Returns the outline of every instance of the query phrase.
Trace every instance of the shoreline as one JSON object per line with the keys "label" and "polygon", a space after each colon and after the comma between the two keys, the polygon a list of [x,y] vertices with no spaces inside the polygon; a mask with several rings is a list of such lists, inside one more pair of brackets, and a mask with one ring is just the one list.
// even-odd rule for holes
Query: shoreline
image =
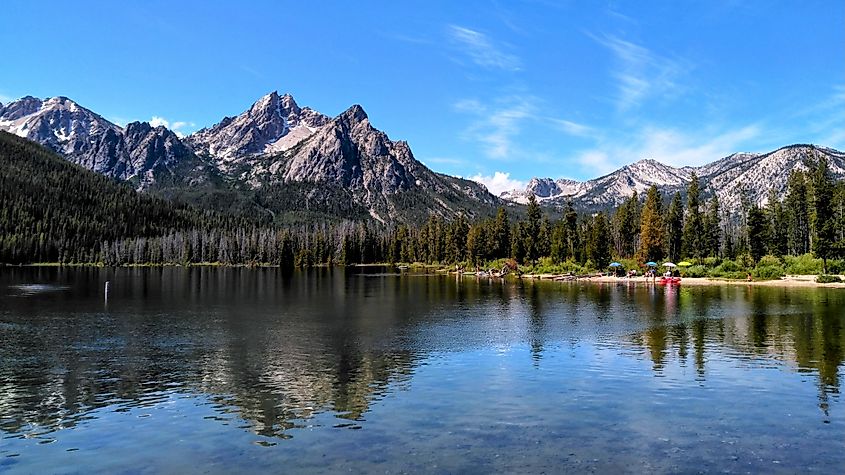
{"label": "shoreline", "polygon": [[[815,287],[832,288],[845,288],[845,281],[838,283],[819,283],[815,281],[816,275],[790,275],[779,279],[767,280],[755,280],[751,281],[722,279],[702,277],[683,277],[679,285],[698,286],[710,286],[735,285],[792,288],[811,288]],[[664,285],[641,276],[632,278],[607,276],[596,276],[584,277],[573,280],[561,280],[562,275],[548,274],[524,274],[518,278],[524,279],[563,282],[581,282],[607,284]]]}
{"label": "shoreline", "polygon": [[[683,277],[679,285],[696,286],[737,285],[791,288],[845,288],[845,281],[837,283],[819,283],[815,281],[816,275],[788,275],[779,279],[750,281],[703,277]],[[225,264],[217,262],[200,262],[202,263],[178,264],[171,263],[153,264],[131,264],[111,266],[100,263],[40,263],[18,264],[0,264],[0,268],[51,267],[86,268],[152,268],[179,267],[183,268],[200,267],[239,268],[280,268],[277,264],[264,263],[248,264]],[[640,276],[634,278],[607,276],[584,276],[570,279],[566,274],[524,274],[517,276],[510,275],[518,279],[537,280],[546,281],[604,284],[665,285]],[[434,270],[425,274],[434,276],[455,275],[453,270],[432,264],[422,265],[415,263],[406,266],[411,269]],[[384,263],[374,263],[370,264],[354,264],[339,267],[375,267],[398,266]],[[330,265],[323,264],[311,266],[319,268],[334,267]],[[465,277],[475,277],[472,272],[465,272]],[[496,277],[476,276],[480,278],[502,278]]]}

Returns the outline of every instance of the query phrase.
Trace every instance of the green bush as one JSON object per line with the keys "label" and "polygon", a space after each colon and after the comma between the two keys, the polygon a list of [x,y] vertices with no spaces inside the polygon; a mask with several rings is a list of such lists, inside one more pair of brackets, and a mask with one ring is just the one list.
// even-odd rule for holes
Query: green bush
{"label": "green bush", "polygon": [[757,267],[782,266],[782,262],[777,256],[771,255],[764,255],[757,264]]}
{"label": "green bush", "polygon": [[839,259],[841,260],[828,260],[828,272],[832,274],[845,274],[845,260]]}
{"label": "green bush", "polygon": [[735,261],[729,260],[725,260],[711,271],[711,275],[718,276],[726,276],[727,274],[739,272],[743,270],[741,265]]}
{"label": "green bush", "polygon": [[784,256],[784,264],[786,274],[803,275],[823,274],[823,261],[813,257],[810,253],[799,256]]}
{"label": "green bush", "polygon": [[755,279],[764,280],[771,280],[778,279],[784,276],[785,274],[783,267],[779,265],[763,265],[755,268],[752,273]]}
{"label": "green bush", "polygon": [[842,282],[842,279],[837,275],[829,275],[821,274],[823,275],[818,275],[816,278],[816,282],[819,283],[838,283]]}
{"label": "green bush", "polygon": [[723,261],[721,258],[717,257],[708,257],[703,259],[703,265],[709,268],[713,268],[719,266]]}
{"label": "green bush", "polygon": [[681,273],[685,277],[705,277],[707,274],[707,269],[702,265],[695,265],[688,268]]}

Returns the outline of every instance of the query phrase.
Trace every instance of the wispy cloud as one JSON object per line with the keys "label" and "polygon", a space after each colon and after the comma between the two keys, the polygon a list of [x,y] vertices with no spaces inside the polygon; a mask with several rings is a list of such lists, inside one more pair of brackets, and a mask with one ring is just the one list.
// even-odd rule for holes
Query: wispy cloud
{"label": "wispy cloud", "polygon": [[581,152],[577,155],[577,161],[589,176],[599,176],[613,171],[627,164],[646,158],[653,159],[675,167],[701,165],[743,150],[749,142],[761,136],[762,130],[758,124],[752,124],[729,131],[699,131],[691,133],[669,128],[646,126],[634,131],[630,134],[614,135],[612,139],[603,139],[598,141],[595,147]]}
{"label": "wispy cloud", "polygon": [[464,138],[478,142],[488,158],[500,160],[512,160],[530,155],[539,159],[543,154],[535,152],[529,154],[520,143],[519,137],[525,127],[542,127],[552,132],[562,132],[568,135],[579,137],[591,137],[596,133],[591,127],[573,121],[546,115],[542,109],[542,101],[532,95],[511,95],[496,100],[491,103],[483,103],[476,99],[467,99],[459,101],[452,106],[456,111],[474,116],[473,120],[464,132]]}
{"label": "wispy cloud", "polygon": [[153,116],[149,122],[151,126],[155,127],[162,126],[171,130],[180,138],[184,137],[186,134],[185,128],[192,128],[196,126],[196,124],[192,122],[182,121],[174,121],[172,122],[162,117],[157,116]]}
{"label": "wispy cloud", "polygon": [[502,45],[497,44],[487,35],[479,31],[456,25],[449,25],[448,30],[449,39],[473,62],[479,66],[490,69],[497,69],[509,71],[518,71],[521,67],[521,61],[517,56],[502,50]]}
{"label": "wispy cloud", "polygon": [[805,125],[804,142],[814,142],[820,145],[836,148],[840,150],[845,149],[845,113],[841,112],[845,109],[845,85],[835,85],[829,95],[822,100],[798,111],[793,116]]}
{"label": "wispy cloud", "polygon": [[527,185],[527,182],[510,178],[510,173],[496,171],[491,175],[485,175],[479,174],[469,177],[470,180],[483,184],[491,193],[498,196],[503,192],[518,189],[524,189]]}
{"label": "wispy cloud", "polygon": [[502,160],[514,157],[515,145],[514,140],[519,134],[526,120],[532,119],[536,113],[535,99],[529,97],[513,96],[505,99],[500,99],[496,104],[486,105],[476,100],[466,100],[460,101],[453,106],[457,111],[471,114],[476,117],[464,133],[465,138],[479,142],[482,146],[485,154],[490,158]]}
{"label": "wispy cloud", "polygon": [[589,36],[612,52],[616,63],[611,74],[617,82],[617,89],[616,106],[621,112],[637,107],[650,97],[658,97],[675,96],[683,90],[679,82],[681,78],[691,67],[688,62],[659,55],[643,46],[622,39],[611,35],[595,35],[587,33]]}

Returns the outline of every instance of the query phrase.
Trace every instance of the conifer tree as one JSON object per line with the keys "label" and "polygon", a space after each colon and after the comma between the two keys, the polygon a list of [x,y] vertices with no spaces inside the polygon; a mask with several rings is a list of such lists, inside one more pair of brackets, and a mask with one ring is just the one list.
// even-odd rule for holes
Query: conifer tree
{"label": "conifer tree", "polygon": [[722,241],[722,237],[720,213],[720,209],[718,197],[715,194],[708,203],[706,215],[704,219],[705,229],[705,243],[706,255],[711,256],[718,256],[720,253],[720,249]]}
{"label": "conifer tree", "polygon": [[527,216],[527,220],[525,224],[525,232],[523,236],[524,242],[524,247],[528,261],[533,262],[539,257],[539,242],[540,237],[542,213],[534,195],[530,194],[526,212]]}
{"label": "conifer tree", "polygon": [[495,255],[494,257],[499,258],[509,257],[510,253],[510,225],[508,216],[504,208],[500,207],[497,212],[494,227]]}
{"label": "conifer tree", "polygon": [[593,220],[591,230],[588,249],[589,257],[598,269],[604,269],[609,265],[611,257],[610,239],[607,219],[604,213],[600,211]]}
{"label": "conifer tree", "polygon": [[691,257],[702,257],[703,251],[703,222],[700,209],[700,184],[697,175],[693,172],[687,193],[687,206],[682,239],[682,256]]}
{"label": "conifer tree", "polygon": [[809,252],[810,248],[810,236],[808,192],[805,174],[799,170],[794,170],[788,178],[787,193],[784,203],[788,224],[788,245],[790,254],[800,255]]}
{"label": "conifer tree", "polygon": [[614,241],[617,253],[621,256],[628,257],[632,257],[638,249],[638,240],[640,232],[640,215],[641,211],[637,192],[634,190],[633,194],[624,201],[618,208],[613,219],[615,231]]}
{"label": "conifer tree", "polygon": [[666,216],[666,236],[664,241],[666,244],[666,255],[670,261],[675,261],[680,260],[681,249],[682,245],[683,219],[683,207],[680,193],[676,192],[669,206]]}
{"label": "conifer tree", "polygon": [[834,223],[834,216],[832,204],[833,190],[833,182],[830,172],[828,162],[825,156],[819,156],[815,161],[811,172],[813,213],[811,215],[811,222],[814,233],[812,243],[813,251],[817,258],[822,258],[824,271],[827,274],[827,260],[832,257],[832,252],[834,248],[834,238],[835,234]]}
{"label": "conifer tree", "polygon": [[579,247],[578,230],[577,224],[578,216],[575,211],[571,200],[568,200],[564,213],[563,218],[565,222],[567,243],[567,256],[572,258],[578,260],[577,251]]}
{"label": "conifer tree", "polygon": [[755,263],[766,253],[766,246],[768,226],[767,218],[764,211],[755,204],[749,209],[747,221],[749,251]]}
{"label": "conifer tree", "polygon": [[783,204],[779,199],[776,189],[771,189],[768,196],[768,201],[766,207],[766,214],[769,219],[769,238],[767,244],[768,253],[777,256],[782,256],[788,253],[788,239],[787,219]]}
{"label": "conifer tree", "polygon": [[664,230],[662,222],[662,200],[656,186],[652,185],[648,190],[645,204],[642,211],[640,229],[640,246],[638,252],[638,257],[642,262],[651,261],[657,261],[663,257],[664,238]]}

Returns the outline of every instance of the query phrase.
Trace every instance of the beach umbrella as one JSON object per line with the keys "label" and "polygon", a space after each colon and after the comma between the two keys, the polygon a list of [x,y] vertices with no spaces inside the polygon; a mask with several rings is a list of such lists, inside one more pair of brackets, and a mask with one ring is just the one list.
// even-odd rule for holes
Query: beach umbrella
{"label": "beach umbrella", "polygon": [[663,266],[672,268],[673,267],[677,267],[676,264],[675,264],[671,262],[667,262],[663,264]]}
{"label": "beach umbrella", "polygon": [[621,267],[622,265],[621,263],[615,262],[611,262],[613,263],[609,264],[609,267]]}
{"label": "beach umbrella", "polygon": [[652,261],[645,263],[646,266],[655,267],[657,266],[657,263]]}
{"label": "beach umbrella", "polygon": [[692,266],[692,263],[691,263],[687,261],[683,261],[679,263],[678,262],[678,266],[684,266],[684,267],[688,266]]}

